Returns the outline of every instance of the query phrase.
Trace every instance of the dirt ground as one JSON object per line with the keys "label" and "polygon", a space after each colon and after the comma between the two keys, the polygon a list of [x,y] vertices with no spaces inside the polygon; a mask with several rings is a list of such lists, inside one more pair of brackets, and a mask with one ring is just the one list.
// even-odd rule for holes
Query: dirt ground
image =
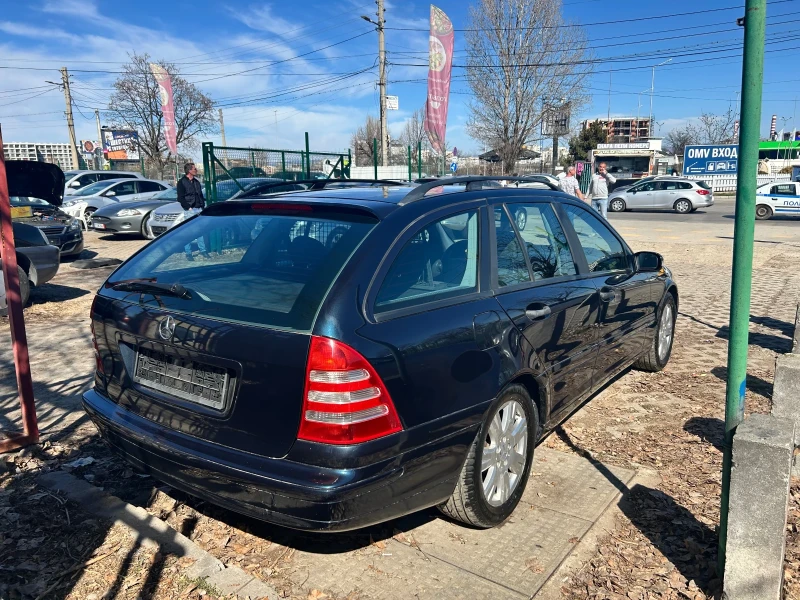
{"label": "dirt ground", "polygon": [[[724,413],[731,246],[639,242],[635,250],[658,249],[672,269],[680,287],[679,314],[671,363],[659,374],[628,371],[543,442],[547,447],[581,454],[624,467],[647,467],[658,472],[662,481],[651,488],[639,485],[630,490],[614,528],[601,537],[595,554],[571,574],[561,589],[564,599],[719,598],[720,584],[716,571],[722,436]],[[235,564],[275,587],[283,597],[316,600],[330,597],[322,590],[303,591],[302,576],[292,559],[297,544],[321,551],[348,553],[381,553],[389,536],[414,548],[415,540],[391,522],[368,531],[326,537],[325,549],[318,537],[282,532],[178,493],[135,473],[109,451],[86,424],[64,433],[57,429],[42,447],[12,455],[0,480],[0,599],[216,598],[219,592],[182,576],[187,560],[176,556],[157,556],[121,530],[82,512],[80,507],[38,487],[34,478],[45,469],[63,468],[162,518],[226,564]],[[800,259],[800,246],[784,243],[756,244],[746,405],[747,413],[770,411],[775,356],[790,350],[795,308],[800,290],[800,275],[784,267]],[[25,311],[39,323],[56,322],[66,310],[75,315],[86,315],[96,282],[82,273],[63,287],[88,293],[51,290]],[[787,540],[785,597],[800,598],[800,481],[793,482]]]}

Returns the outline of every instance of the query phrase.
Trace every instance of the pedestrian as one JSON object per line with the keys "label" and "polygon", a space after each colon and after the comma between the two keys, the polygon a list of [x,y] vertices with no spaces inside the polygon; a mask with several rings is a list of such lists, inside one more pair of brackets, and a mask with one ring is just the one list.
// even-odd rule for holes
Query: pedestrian
{"label": "pedestrian", "polygon": [[597,171],[592,177],[587,196],[591,199],[591,206],[605,219],[607,219],[608,196],[609,194],[608,185],[616,182],[616,179],[608,173],[606,163],[603,162],[599,164]]}
{"label": "pedestrian", "polygon": [[[185,163],[184,168],[185,175],[177,182],[177,198],[184,211],[184,218],[188,219],[202,211],[205,206],[205,200],[203,196],[201,184],[196,177],[197,173],[197,169],[195,163]],[[204,257],[209,258],[203,236],[196,240],[200,252]],[[184,247],[185,253],[188,260],[194,260],[192,253],[192,241]]]}
{"label": "pedestrian", "polygon": [[561,182],[562,191],[566,193],[577,197],[582,200],[585,200],[584,196],[580,190],[580,184],[575,176],[576,170],[574,166],[569,166],[566,172],[566,177]]}

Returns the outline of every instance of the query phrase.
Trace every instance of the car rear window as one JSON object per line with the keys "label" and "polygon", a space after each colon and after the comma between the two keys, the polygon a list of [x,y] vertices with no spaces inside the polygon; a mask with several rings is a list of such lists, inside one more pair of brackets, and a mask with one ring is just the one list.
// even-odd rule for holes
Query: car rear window
{"label": "car rear window", "polygon": [[707,190],[712,190],[712,187],[709,185],[704,181],[696,181],[695,183],[700,187]]}
{"label": "car rear window", "polygon": [[[336,211],[309,211],[303,214],[287,214],[285,210],[254,212],[244,209],[234,214],[197,216],[159,237],[118,269],[104,286],[103,294],[130,301],[213,318],[300,331],[308,331],[330,286],[358,246],[376,223],[375,218]],[[179,283],[190,291],[191,298],[178,298],[171,295],[112,290],[113,284],[132,279],[142,279],[169,284]]]}

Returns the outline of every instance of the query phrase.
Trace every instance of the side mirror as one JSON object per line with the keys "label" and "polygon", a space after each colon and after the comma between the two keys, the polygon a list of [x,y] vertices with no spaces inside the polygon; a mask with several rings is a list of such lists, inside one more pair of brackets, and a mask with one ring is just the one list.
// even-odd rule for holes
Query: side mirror
{"label": "side mirror", "polygon": [[116,192],[112,190],[105,193],[104,196],[108,197],[112,197],[116,196]]}
{"label": "side mirror", "polygon": [[658,253],[646,251],[635,253],[636,269],[637,272],[659,272],[663,267],[663,257]]}
{"label": "side mirror", "polygon": [[76,180],[70,183],[68,187],[72,188],[76,188],[80,187],[80,182]]}

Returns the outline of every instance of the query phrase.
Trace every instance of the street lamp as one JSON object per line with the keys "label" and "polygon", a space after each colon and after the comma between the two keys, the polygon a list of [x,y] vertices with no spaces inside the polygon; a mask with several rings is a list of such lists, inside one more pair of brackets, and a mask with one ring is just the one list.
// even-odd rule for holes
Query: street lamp
{"label": "street lamp", "polygon": [[652,137],[652,129],[653,107],[653,96],[654,86],[655,68],[666,64],[672,61],[672,57],[652,67],[652,75],[650,93],[650,110],[649,123],[648,128],[651,135],[648,137]]}
{"label": "street lamp", "polygon": [[[635,136],[638,141],[639,136],[640,120],[641,98],[641,94],[645,93],[649,91],[649,89],[645,89],[638,93],[638,106],[637,111],[636,130],[636,134]],[[651,127],[648,124],[648,134],[652,133],[650,132]]]}

